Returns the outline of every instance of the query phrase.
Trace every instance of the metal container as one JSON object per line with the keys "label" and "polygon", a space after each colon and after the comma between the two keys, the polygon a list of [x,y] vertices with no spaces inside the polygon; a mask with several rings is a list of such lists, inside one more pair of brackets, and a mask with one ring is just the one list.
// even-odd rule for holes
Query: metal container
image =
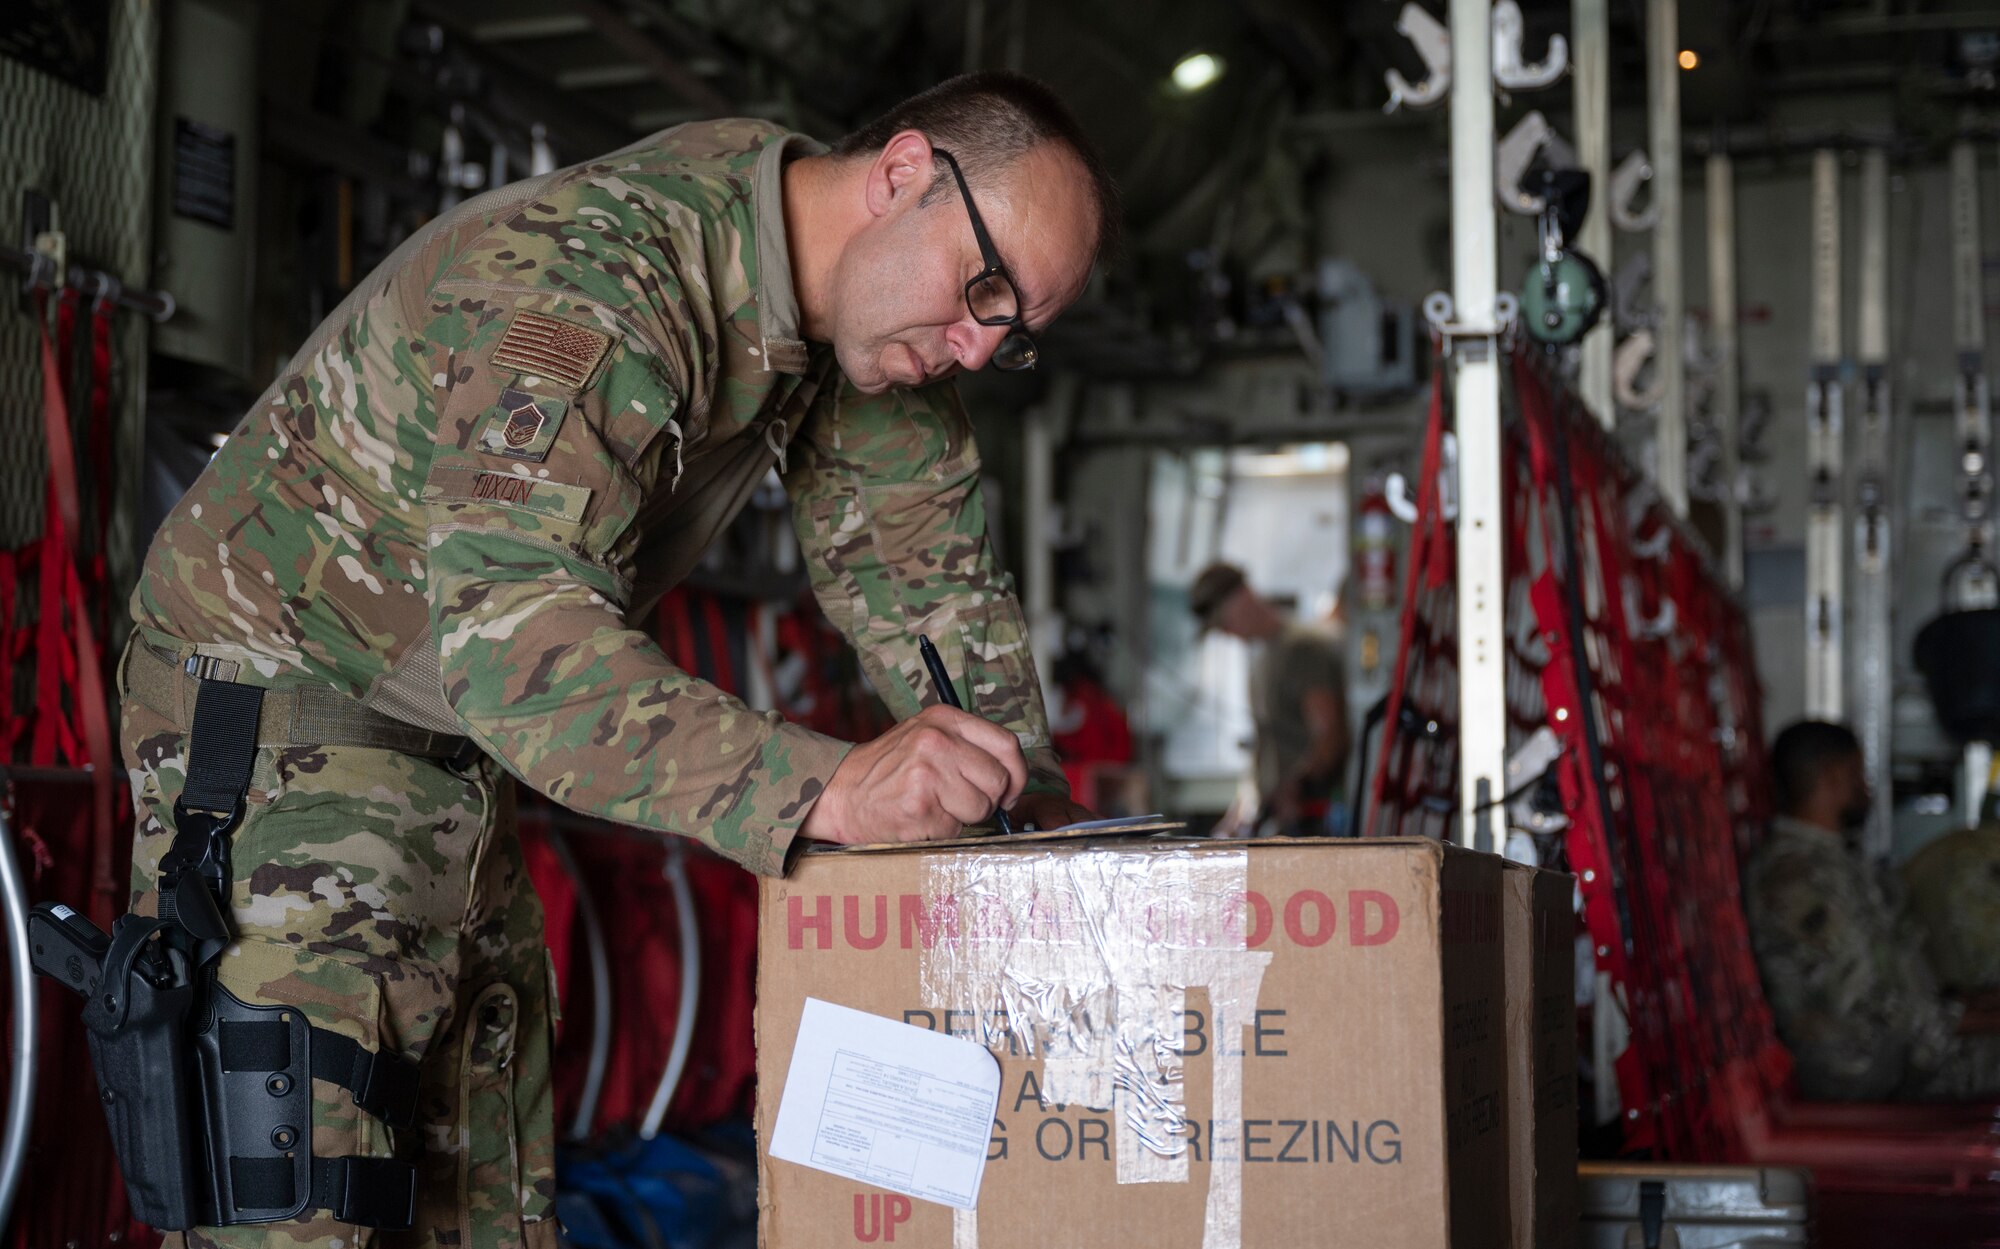
{"label": "metal container", "polygon": [[1586,1163],[1579,1167],[1582,1218],[1578,1243],[1584,1249],[1769,1249],[1810,1244],[1811,1179],[1805,1169],[1662,1164]]}

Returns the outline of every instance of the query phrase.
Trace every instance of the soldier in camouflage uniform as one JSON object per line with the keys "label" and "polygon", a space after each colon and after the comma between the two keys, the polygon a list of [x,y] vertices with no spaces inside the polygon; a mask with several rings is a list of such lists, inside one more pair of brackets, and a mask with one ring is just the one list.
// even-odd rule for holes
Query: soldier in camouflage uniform
{"label": "soldier in camouflage uniform", "polygon": [[1910,934],[1900,930],[1880,884],[1843,842],[1843,833],[1858,829],[1871,808],[1860,743],[1844,726],[1808,721],[1791,726],[1773,742],[1772,763],[1781,813],[1743,873],[1746,911],[1759,969],[1781,1038],[1793,1054],[1799,1089],[1811,1100],[1966,1100],[2000,1095],[2000,1037],[1958,1034],[1960,1009],[1943,999]]}
{"label": "soldier in camouflage uniform", "polygon": [[[1077,817],[1050,742],[1017,601],[987,542],[977,452],[950,376],[1003,352],[1032,364],[1030,338],[1077,296],[1116,219],[1110,188],[1090,147],[1052,95],[1018,76],[985,73],[919,95],[832,150],[759,121],[683,125],[599,160],[492,192],[431,224],[366,279],[309,340],[160,529],[132,603],[137,629],[121,671],[124,740],[140,816],[133,887],[151,891],[185,773],[194,680],[180,671],[268,687],[247,814],[234,835],[232,917],[239,939],[218,962],[220,982],[251,1004],[297,1004],[319,1025],[422,1062],[418,1140],[398,1140],[329,1085],[316,1085],[315,1153],[421,1157],[415,1232],[374,1234],[317,1218],[192,1232],[190,1244],[553,1245],[549,1039],[552,999],[540,918],[510,818],[508,772],[572,809],[701,841],[756,873],[781,873],[799,840],[909,840],[948,835],[1004,806],[1046,828]],[[782,475],[821,606],[854,641],[875,686],[902,722],[874,743],[845,744],[752,709],[668,663],[641,624],[774,467]],[[936,706],[914,645],[920,631],[937,641],[975,716]]]}

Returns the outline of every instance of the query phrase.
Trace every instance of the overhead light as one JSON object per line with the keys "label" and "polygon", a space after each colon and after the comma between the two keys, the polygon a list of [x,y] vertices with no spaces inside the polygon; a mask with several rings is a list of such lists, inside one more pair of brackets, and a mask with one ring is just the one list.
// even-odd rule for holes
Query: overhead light
{"label": "overhead light", "polygon": [[1691,71],[1697,68],[1699,63],[1699,56],[1692,49],[1682,49],[1678,55],[1678,63],[1680,68],[1686,71]]}
{"label": "overhead light", "polygon": [[1192,94],[1202,90],[1214,83],[1223,73],[1224,65],[1220,58],[1205,52],[1193,52],[1184,57],[1173,67],[1171,77],[1175,87],[1185,94]]}

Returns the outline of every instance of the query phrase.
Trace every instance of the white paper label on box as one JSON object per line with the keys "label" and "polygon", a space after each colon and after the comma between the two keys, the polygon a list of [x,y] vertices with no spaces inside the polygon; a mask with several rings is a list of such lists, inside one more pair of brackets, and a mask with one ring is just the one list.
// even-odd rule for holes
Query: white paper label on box
{"label": "white paper label on box", "polygon": [[976,1043],[807,997],[769,1149],[772,1156],[896,1192],[968,1210],[976,1206],[999,1095],[1000,1069],[995,1056]]}

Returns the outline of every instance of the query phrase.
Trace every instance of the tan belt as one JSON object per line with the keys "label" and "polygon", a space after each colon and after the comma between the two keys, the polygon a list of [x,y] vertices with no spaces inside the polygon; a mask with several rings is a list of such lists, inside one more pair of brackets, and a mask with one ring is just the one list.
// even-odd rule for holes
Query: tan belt
{"label": "tan belt", "polygon": [[[295,687],[266,689],[262,700],[257,737],[257,746],[340,746],[378,748],[420,757],[470,762],[475,753],[468,737],[433,732],[373,711],[346,695],[328,686],[304,685]],[[125,676],[127,693],[186,732],[191,728],[199,678],[168,657],[134,639]]]}

